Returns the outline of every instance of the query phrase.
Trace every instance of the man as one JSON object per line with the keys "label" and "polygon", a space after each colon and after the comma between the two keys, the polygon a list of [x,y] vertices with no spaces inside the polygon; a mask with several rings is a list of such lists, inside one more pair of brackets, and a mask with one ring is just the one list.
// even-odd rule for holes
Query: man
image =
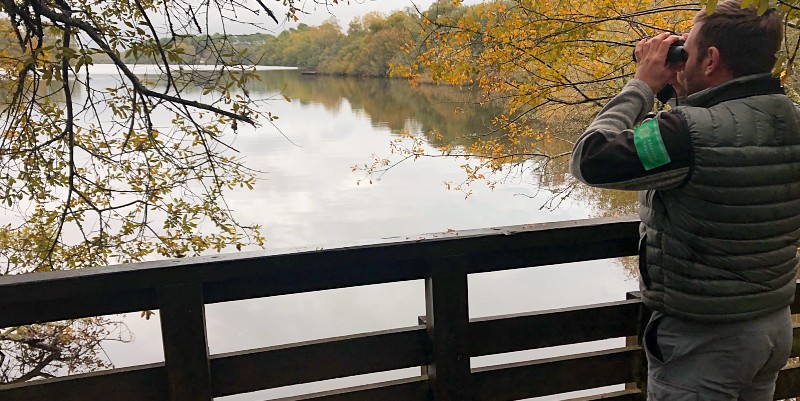
{"label": "man", "polygon": [[[652,401],[772,400],[778,371],[788,360],[792,339],[789,305],[793,302],[800,235],[800,112],[785,95],[778,80],[769,76],[782,38],[782,17],[773,9],[758,17],[755,8],[742,9],[739,0],[720,3],[713,14],[698,12],[684,46],[689,58],[683,63],[665,63],[667,50],[679,37],[665,33],[640,42],[634,51],[639,64],[633,80],[604,108],[574,146],[570,169],[575,177],[591,186],[640,191],[640,283],[644,303],[654,311],[644,335],[648,362],[648,399]],[[654,105],[653,96],[670,82],[679,96],[678,105],[643,122]]]}

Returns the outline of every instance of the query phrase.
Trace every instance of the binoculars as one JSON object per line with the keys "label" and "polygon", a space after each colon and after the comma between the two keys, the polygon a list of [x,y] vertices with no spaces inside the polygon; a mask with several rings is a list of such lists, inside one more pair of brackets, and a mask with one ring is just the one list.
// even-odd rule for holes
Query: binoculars
{"label": "binoculars", "polygon": [[[666,57],[666,63],[670,63],[685,62],[688,58],[688,53],[685,51],[684,46],[685,40],[681,39],[671,44]],[[633,61],[637,62],[634,48]]]}

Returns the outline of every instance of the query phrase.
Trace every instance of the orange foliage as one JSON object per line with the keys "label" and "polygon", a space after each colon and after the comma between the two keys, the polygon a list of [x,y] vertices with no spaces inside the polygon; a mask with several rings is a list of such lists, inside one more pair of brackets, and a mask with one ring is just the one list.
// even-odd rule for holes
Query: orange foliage
{"label": "orange foliage", "polygon": [[[486,181],[491,187],[513,175],[508,171],[530,171],[552,166],[551,161],[566,161],[576,136],[583,130],[600,107],[620,90],[636,70],[631,53],[639,39],[666,31],[680,33],[688,31],[693,16],[704,5],[711,12],[717,3],[713,0],[701,4],[671,0],[642,1],[634,0],[496,0],[465,7],[457,0],[439,0],[422,15],[420,39],[403,47],[412,57],[407,63],[393,67],[392,74],[408,78],[413,84],[424,82],[476,87],[480,90],[482,103],[500,105],[501,112],[492,120],[493,132],[475,133],[480,139],[468,147],[447,150],[449,156],[463,156],[478,160],[465,166],[466,179],[456,187],[462,188],[473,181]],[[796,20],[798,11],[791,11],[800,0],[788,0],[779,4],[789,20]],[[763,8],[767,0],[744,0]],[[781,62],[790,61],[779,67],[791,66],[792,57],[781,57]],[[568,191],[569,183],[561,180],[562,191]],[[407,149],[419,149],[419,143]],[[397,154],[398,150],[395,144],[392,151]],[[796,49],[784,53],[796,54]]]}

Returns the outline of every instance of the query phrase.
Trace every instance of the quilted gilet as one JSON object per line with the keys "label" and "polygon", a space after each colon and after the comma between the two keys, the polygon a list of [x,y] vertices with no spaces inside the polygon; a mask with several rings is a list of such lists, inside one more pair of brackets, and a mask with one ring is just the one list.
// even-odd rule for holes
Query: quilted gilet
{"label": "quilted gilet", "polygon": [[685,183],[677,189],[644,191],[640,193],[641,240],[640,247],[640,266],[643,301],[649,307],[677,317],[704,322],[730,322],[748,319],[775,311],[792,303],[795,292],[795,278],[798,261],[797,244],[800,237],[800,119],[796,105],[784,94],[757,94],[708,105],[707,99],[717,91],[725,91],[727,83],[689,98],[689,104],[706,104],[702,106],[682,106],[675,109],[686,121],[693,146],[693,167]]}

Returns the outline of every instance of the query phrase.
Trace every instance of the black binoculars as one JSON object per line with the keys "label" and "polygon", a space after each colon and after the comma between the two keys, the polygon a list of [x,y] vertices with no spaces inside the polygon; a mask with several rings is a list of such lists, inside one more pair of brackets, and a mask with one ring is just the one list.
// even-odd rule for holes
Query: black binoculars
{"label": "black binoculars", "polygon": [[[681,39],[676,41],[671,44],[666,57],[666,63],[672,63],[683,62],[687,61],[688,57],[688,53],[685,51],[684,46],[685,40]],[[634,48],[633,61],[637,62]]]}

